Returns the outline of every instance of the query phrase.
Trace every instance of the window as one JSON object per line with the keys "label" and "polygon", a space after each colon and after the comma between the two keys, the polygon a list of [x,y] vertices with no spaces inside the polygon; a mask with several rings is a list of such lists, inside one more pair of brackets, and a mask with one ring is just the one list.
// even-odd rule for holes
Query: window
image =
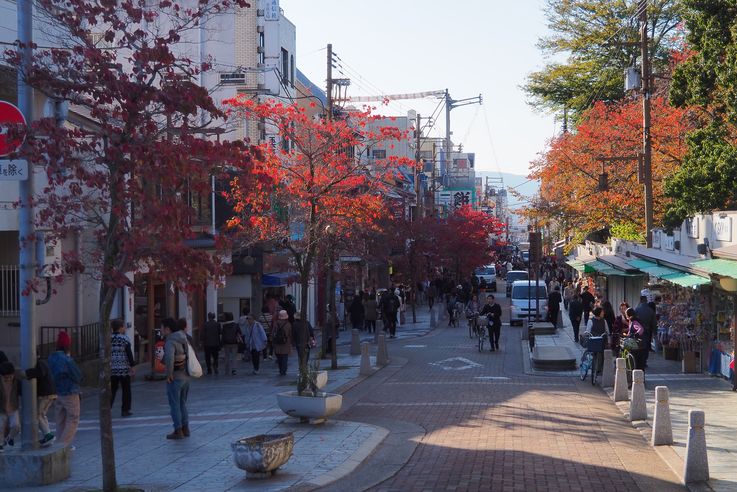
{"label": "window", "polygon": [[283,48],[281,50],[281,69],[282,81],[286,86],[289,82],[289,55],[288,51]]}
{"label": "window", "polygon": [[292,54],[290,57],[290,83],[292,88],[294,88],[294,78],[295,70],[294,61],[294,57]]}
{"label": "window", "polygon": [[258,63],[262,65],[265,63],[265,35],[262,31],[259,34],[259,46],[260,50],[258,50]]}
{"label": "window", "polygon": [[386,157],[386,150],[384,149],[376,149],[372,151],[372,155],[374,159],[385,159]]}

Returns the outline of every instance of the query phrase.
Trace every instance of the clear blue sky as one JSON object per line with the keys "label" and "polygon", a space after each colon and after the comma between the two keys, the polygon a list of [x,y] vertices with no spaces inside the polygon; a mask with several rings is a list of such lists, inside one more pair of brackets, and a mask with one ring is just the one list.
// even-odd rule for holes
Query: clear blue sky
{"label": "clear blue sky", "polygon": [[[452,1],[418,0],[281,0],[280,5],[297,30],[297,63],[300,69],[318,85],[324,87],[326,76],[326,44],[330,43],[343,61],[346,73],[353,81],[348,95],[363,95],[407,93],[449,88],[452,98],[459,99],[483,94],[484,106],[470,106],[453,109],[451,125],[454,143],[463,143],[465,151],[476,152],[476,167],[480,170],[527,174],[529,164],[545,147],[547,142],[559,129],[552,116],[536,113],[526,103],[526,97],[520,88],[528,73],[541,67],[544,61],[535,43],[546,30],[542,0],[458,0]],[[381,114],[404,114],[409,108],[428,116],[438,103],[435,99],[405,101],[378,109]],[[442,112],[432,136],[444,136],[444,116]]]}

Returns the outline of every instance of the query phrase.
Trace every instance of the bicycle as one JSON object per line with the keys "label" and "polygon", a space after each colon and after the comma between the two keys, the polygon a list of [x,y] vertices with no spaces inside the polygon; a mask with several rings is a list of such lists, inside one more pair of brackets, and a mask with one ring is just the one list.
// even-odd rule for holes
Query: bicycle
{"label": "bicycle", "polygon": [[603,367],[603,360],[604,340],[604,336],[588,336],[587,341],[587,349],[582,356],[580,368],[581,381],[585,380],[589,369],[591,370],[591,384],[595,385],[597,381],[599,372]]}
{"label": "bicycle", "polygon": [[628,387],[631,387],[633,379],[632,376],[632,372],[636,367],[635,358],[631,351],[631,347],[627,341],[628,340],[634,340],[630,338],[623,338],[620,343],[620,351],[619,358],[625,358],[625,365],[627,381]]}
{"label": "bicycle", "polygon": [[473,338],[476,334],[476,329],[478,317],[478,313],[474,313],[466,316],[468,323],[469,334],[469,338]]}
{"label": "bicycle", "polygon": [[456,304],[453,309],[452,313],[451,324],[453,327],[458,328],[459,326],[461,314],[461,310]]}
{"label": "bicycle", "polygon": [[480,316],[476,323],[475,330],[475,334],[477,337],[478,348],[479,352],[483,352],[484,348],[485,341],[489,339],[487,329],[487,324],[488,322],[486,316]]}

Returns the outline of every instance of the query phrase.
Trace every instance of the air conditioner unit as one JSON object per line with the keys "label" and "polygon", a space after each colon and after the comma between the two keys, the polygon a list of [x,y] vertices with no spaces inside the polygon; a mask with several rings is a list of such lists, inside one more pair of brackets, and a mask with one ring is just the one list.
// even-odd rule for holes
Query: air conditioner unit
{"label": "air conditioner unit", "polygon": [[223,85],[234,84],[245,84],[246,80],[246,74],[238,72],[232,72],[228,73],[219,73],[219,83]]}

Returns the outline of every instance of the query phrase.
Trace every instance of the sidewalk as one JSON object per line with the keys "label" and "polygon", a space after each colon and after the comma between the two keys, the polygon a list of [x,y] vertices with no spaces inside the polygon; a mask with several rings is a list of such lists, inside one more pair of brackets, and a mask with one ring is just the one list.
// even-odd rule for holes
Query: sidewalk
{"label": "sidewalk", "polygon": [[[648,404],[648,425],[644,437],[649,440],[649,431],[654,411],[655,386],[668,386],[670,395],[670,410],[675,444],[671,446],[655,447],[659,453],[679,477],[683,478],[683,461],[685,457],[689,410],[697,409],[705,411],[706,423],[705,427],[711,479],[707,485],[713,490],[727,492],[737,490],[737,440],[733,434],[737,431],[737,393],[731,391],[731,383],[721,378],[703,374],[681,374],[681,362],[664,360],[660,353],[650,352],[646,374],[646,397]],[[578,354],[583,354],[583,348],[573,341],[572,327],[565,311],[563,311],[563,326],[556,335],[536,338],[536,343],[549,343],[574,347]],[[619,403],[619,408],[626,413],[629,408],[627,403]],[[547,374],[559,375],[568,373],[555,372]],[[531,373],[540,374],[533,368]]]}
{"label": "sidewalk", "polygon": [[[252,375],[250,362],[237,362],[237,376],[206,376],[192,380],[189,398],[191,437],[180,441],[167,440],[164,436],[172,430],[165,390],[165,383],[144,381],[142,375],[138,375],[133,385],[133,417],[118,418],[120,410],[120,394],[113,410],[113,420],[118,484],[131,484],[149,491],[174,490],[283,490],[289,488],[311,490],[327,484],[349,473],[363,461],[388,434],[386,429],[369,424],[329,419],[324,425],[306,425],[284,415],[276,404],[276,393],[296,388],[297,361],[294,353],[290,359],[288,376],[280,377],[274,360],[262,361],[260,375]],[[71,464],[71,476],[66,482],[32,490],[53,491],[80,491],[101,487],[102,480],[97,413],[98,399],[94,391],[83,398],[81,420]],[[295,439],[293,456],[273,477],[263,480],[247,480],[244,472],[236,467],[233,461],[230,443],[240,438],[265,433],[279,433],[293,432]],[[340,347],[338,370],[329,370],[330,360],[322,360],[321,367],[328,370],[329,378],[325,391],[343,393],[366,378],[359,375],[360,356],[348,356]]]}

